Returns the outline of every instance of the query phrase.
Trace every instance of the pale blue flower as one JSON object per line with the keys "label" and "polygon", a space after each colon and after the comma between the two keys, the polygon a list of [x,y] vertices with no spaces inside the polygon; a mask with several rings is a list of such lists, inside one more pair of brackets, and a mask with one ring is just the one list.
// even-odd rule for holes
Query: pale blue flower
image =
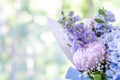
{"label": "pale blue flower", "polygon": [[68,14],[68,16],[73,16],[74,15],[74,11],[70,11]]}
{"label": "pale blue flower", "polygon": [[61,15],[58,20],[59,23],[63,25],[61,26],[65,26],[66,18],[65,16]]}
{"label": "pale blue flower", "polygon": [[106,14],[105,17],[105,21],[108,22],[114,22],[115,20],[115,15],[110,11],[104,10],[105,14]]}
{"label": "pale blue flower", "polygon": [[66,24],[74,24],[74,20],[73,16],[68,16],[66,20]]}
{"label": "pale blue flower", "polygon": [[115,74],[114,75],[113,80],[120,80],[120,71],[119,71]]}
{"label": "pale blue flower", "polygon": [[105,21],[103,16],[100,14],[96,14],[94,18],[95,19],[99,19]]}
{"label": "pale blue flower", "polygon": [[107,42],[112,42],[114,38],[114,34],[107,34],[106,38]]}
{"label": "pale blue flower", "polygon": [[77,15],[73,17],[75,23],[76,22],[80,20],[80,19],[81,18]]}
{"label": "pale blue flower", "polygon": [[120,53],[118,52],[112,52],[110,53],[112,54],[107,57],[109,58],[111,62],[118,64],[118,62],[120,59]]}
{"label": "pale blue flower", "polygon": [[113,71],[109,70],[106,70],[106,74],[109,79],[112,79],[114,74]]}
{"label": "pale blue flower", "polygon": [[120,70],[119,66],[117,65],[119,64],[113,63],[111,62],[109,66],[111,68],[109,69],[113,71],[114,72],[118,72],[116,71]]}

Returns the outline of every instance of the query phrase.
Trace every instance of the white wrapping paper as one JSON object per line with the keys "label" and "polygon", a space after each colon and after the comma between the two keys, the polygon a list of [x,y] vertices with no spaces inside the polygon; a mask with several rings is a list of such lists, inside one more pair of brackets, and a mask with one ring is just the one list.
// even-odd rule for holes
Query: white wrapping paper
{"label": "white wrapping paper", "polygon": [[48,26],[52,32],[57,42],[62,50],[69,60],[73,63],[73,54],[70,50],[70,47],[68,46],[66,41],[64,37],[64,33],[62,31],[62,26],[60,26],[60,24],[56,21],[55,21],[52,19],[48,18]]}

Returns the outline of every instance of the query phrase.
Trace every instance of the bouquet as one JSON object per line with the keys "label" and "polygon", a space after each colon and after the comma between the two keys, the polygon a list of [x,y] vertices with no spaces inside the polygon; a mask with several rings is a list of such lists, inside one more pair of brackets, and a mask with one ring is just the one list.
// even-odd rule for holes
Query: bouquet
{"label": "bouquet", "polygon": [[[82,20],[78,15],[74,15],[74,11],[71,11],[67,14],[69,15],[65,15],[64,11],[61,11],[60,18],[58,19],[58,23],[54,21],[51,19],[48,20],[50,24],[49,25],[53,27],[50,27],[53,32],[58,43],[63,50],[66,55],[73,64],[75,66],[75,70],[78,72],[79,76],[79,80],[120,80],[120,29],[118,26],[114,26],[111,22],[115,22],[115,18],[114,14],[110,11],[106,10],[103,8],[101,9],[99,9],[97,14],[94,17],[90,19],[86,19]],[[72,78],[69,77],[71,76],[67,77],[65,77],[73,80],[77,80],[78,79]],[[72,74],[74,77],[74,74],[69,72],[68,74]]]}

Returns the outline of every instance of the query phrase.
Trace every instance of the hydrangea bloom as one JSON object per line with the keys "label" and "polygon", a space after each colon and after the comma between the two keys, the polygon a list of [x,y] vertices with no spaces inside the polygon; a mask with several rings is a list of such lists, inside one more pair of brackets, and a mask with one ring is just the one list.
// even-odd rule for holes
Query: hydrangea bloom
{"label": "hydrangea bloom", "polygon": [[116,73],[115,74],[113,78],[113,80],[120,80],[120,71]]}
{"label": "hydrangea bloom", "polygon": [[[108,77],[108,79],[115,80],[119,80],[118,77],[119,79],[120,75],[114,75],[119,73],[117,72],[120,72],[120,30],[118,29],[114,29],[116,30],[112,29],[112,31],[109,33],[107,33],[104,35],[105,37],[101,39],[105,42],[103,43],[106,43],[108,46],[107,52],[108,54],[108,63],[109,67],[107,68],[107,72],[106,73]],[[111,74],[113,75],[110,75]]]}

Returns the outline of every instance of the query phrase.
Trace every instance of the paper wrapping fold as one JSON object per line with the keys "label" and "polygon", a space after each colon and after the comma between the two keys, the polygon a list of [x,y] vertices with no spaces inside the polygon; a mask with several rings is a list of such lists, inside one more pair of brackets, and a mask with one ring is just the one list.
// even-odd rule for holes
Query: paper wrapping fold
{"label": "paper wrapping fold", "polygon": [[70,47],[68,46],[66,41],[64,37],[64,33],[62,31],[62,26],[60,26],[60,24],[52,19],[48,18],[48,25],[54,36],[57,42],[62,50],[69,60],[73,63],[73,54],[70,50]]}

